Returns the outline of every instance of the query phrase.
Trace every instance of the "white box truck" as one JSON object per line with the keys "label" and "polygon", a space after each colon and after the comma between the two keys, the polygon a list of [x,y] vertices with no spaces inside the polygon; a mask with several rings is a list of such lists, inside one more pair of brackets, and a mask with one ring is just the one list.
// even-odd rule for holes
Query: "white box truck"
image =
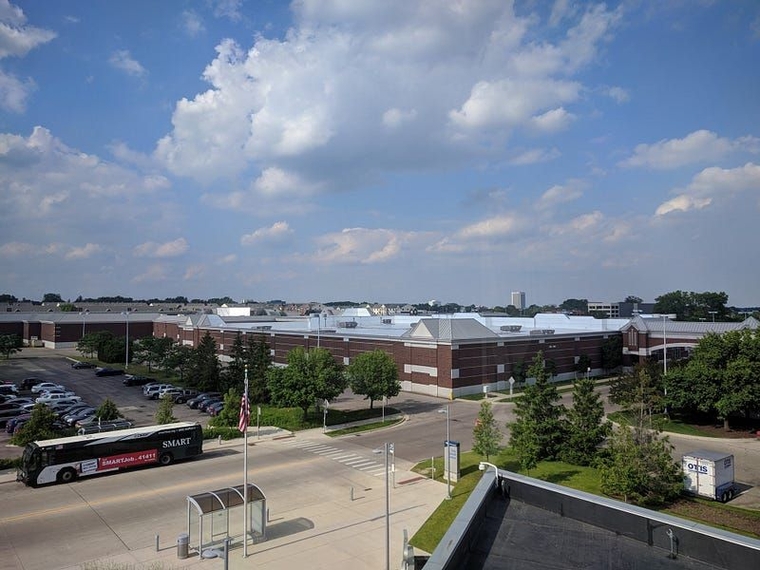
{"label": "white box truck", "polygon": [[684,475],[684,486],[686,491],[692,494],[720,501],[725,503],[733,498],[737,491],[734,481],[734,455],[717,452],[700,450],[684,454],[682,458],[682,467]]}

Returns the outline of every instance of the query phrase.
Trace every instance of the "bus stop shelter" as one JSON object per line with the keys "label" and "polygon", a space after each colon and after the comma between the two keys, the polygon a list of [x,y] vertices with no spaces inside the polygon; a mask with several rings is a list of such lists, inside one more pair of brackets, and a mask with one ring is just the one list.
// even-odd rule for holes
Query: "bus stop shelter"
{"label": "bus stop shelter", "polygon": [[[248,482],[247,497],[248,503],[246,509],[244,504],[245,490],[243,485],[205,492],[187,497],[187,532],[189,540],[189,549],[202,553],[206,549],[222,545],[226,539],[230,539],[231,545],[242,544],[244,539],[250,539],[254,544],[265,540],[267,515],[266,499],[260,488],[254,484]],[[244,538],[244,515],[247,522],[246,528],[248,536]]]}

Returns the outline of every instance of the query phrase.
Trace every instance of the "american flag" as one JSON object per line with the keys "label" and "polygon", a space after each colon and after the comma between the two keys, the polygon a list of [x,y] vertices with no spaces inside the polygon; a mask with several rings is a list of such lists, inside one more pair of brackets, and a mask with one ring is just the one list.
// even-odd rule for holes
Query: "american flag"
{"label": "american flag", "polygon": [[241,433],[246,433],[248,426],[249,422],[250,408],[249,402],[246,394],[244,394],[241,400],[240,414],[238,428]]}

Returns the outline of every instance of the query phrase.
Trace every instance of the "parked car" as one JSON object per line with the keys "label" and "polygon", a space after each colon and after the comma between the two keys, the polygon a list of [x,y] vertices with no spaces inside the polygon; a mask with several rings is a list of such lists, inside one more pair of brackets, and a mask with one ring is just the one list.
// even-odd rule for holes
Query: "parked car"
{"label": "parked car", "polygon": [[151,399],[157,399],[159,391],[165,389],[173,388],[174,386],[170,384],[154,384],[150,385],[146,385],[143,389],[143,394],[146,398]]}
{"label": "parked car", "polygon": [[176,393],[173,397],[175,403],[186,403],[190,399],[195,397],[198,395],[198,391],[193,389],[181,389],[177,395]]}
{"label": "parked car", "polygon": [[206,407],[205,410],[209,415],[214,416],[218,415],[224,407],[224,401],[217,401],[213,402]]}
{"label": "parked car", "polygon": [[199,394],[195,397],[187,400],[186,404],[189,408],[194,409],[198,409],[201,403],[205,400],[211,398],[217,398],[221,397],[221,393],[217,392],[204,392]]}
{"label": "parked car", "polygon": [[58,394],[66,396],[74,396],[77,394],[73,391],[69,390],[53,389],[45,390],[38,393],[38,396],[46,396],[54,394]]}
{"label": "parked car", "polygon": [[122,380],[122,383],[126,386],[143,386],[150,383],[154,382],[154,379],[146,376],[138,375],[134,375],[126,374]]}
{"label": "parked car", "polygon": [[86,369],[95,368],[95,364],[89,362],[81,361],[76,361],[71,364],[72,368],[75,369]]}
{"label": "parked car", "polygon": [[16,396],[18,393],[18,388],[15,384],[9,383],[2,383],[0,386],[0,394],[7,396]]}
{"label": "parked car", "polygon": [[38,397],[35,401],[36,403],[40,403],[44,404],[60,402],[73,403],[81,401],[81,397],[74,395],[69,395],[62,393],[51,393]]}
{"label": "parked car", "polygon": [[10,410],[22,407],[24,405],[30,403],[34,403],[34,400],[30,398],[14,398],[0,404],[0,412],[6,410]]}
{"label": "parked car", "polygon": [[53,410],[61,418],[67,414],[71,414],[75,412],[84,408],[92,408],[92,406],[86,402],[77,402],[73,404],[60,404],[60,406],[54,406]]}
{"label": "parked car", "polygon": [[30,390],[35,385],[40,383],[39,379],[35,377],[29,377],[23,379],[20,384],[21,390]]}
{"label": "parked car", "polygon": [[0,428],[6,425],[8,420],[15,417],[28,412],[29,410],[22,406],[11,409],[7,409],[0,412]]}
{"label": "parked car", "polygon": [[124,374],[124,369],[119,369],[104,367],[102,368],[96,368],[95,375],[99,377],[115,376]]}
{"label": "parked car", "polygon": [[211,407],[217,404],[222,403],[223,405],[223,400],[220,396],[216,398],[206,399],[199,407],[199,410],[205,413],[210,413]]}
{"label": "parked car", "polygon": [[118,420],[103,422],[96,422],[90,423],[81,427],[77,430],[77,435],[84,435],[92,433],[97,433],[131,428],[135,425],[129,420],[120,419]]}
{"label": "parked car", "polygon": [[42,382],[32,386],[31,391],[34,395],[35,394],[42,392],[46,390],[52,389],[67,390],[63,385],[57,384],[50,382]]}
{"label": "parked car", "polygon": [[62,419],[67,425],[72,426],[79,420],[85,417],[93,415],[97,410],[93,407],[87,407],[65,415]]}
{"label": "parked car", "polygon": [[16,426],[19,422],[23,423],[25,421],[31,418],[31,413],[24,413],[8,419],[5,427],[5,431],[10,434],[13,434]]}

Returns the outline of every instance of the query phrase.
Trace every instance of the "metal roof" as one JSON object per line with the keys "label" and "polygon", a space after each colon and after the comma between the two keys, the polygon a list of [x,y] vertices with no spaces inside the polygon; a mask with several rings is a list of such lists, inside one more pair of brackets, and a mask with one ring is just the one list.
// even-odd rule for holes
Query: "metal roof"
{"label": "metal roof", "polygon": [[500,338],[498,334],[476,320],[471,318],[451,319],[434,319],[422,319],[412,327],[410,331],[401,336],[407,338],[450,341],[461,340],[467,340],[483,338],[491,339]]}
{"label": "metal roof", "polygon": [[723,334],[730,331],[749,329],[754,330],[760,327],[760,322],[753,317],[749,317],[741,322],[717,322],[695,321],[674,321],[667,318],[646,316],[648,317],[637,316],[630,320],[630,323],[622,329],[627,330],[632,327],[640,331],[644,331],[652,333],[663,333],[663,327],[666,334],[685,334],[704,335],[710,333]]}

